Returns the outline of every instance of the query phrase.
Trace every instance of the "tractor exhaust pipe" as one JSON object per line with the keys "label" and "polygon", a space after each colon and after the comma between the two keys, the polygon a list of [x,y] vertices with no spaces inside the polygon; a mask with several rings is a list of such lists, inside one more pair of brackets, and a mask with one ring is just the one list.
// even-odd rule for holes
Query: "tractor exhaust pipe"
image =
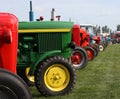
{"label": "tractor exhaust pipe", "polygon": [[51,15],[51,21],[54,21],[54,14],[55,10],[56,9],[52,8]]}
{"label": "tractor exhaust pipe", "polygon": [[32,1],[30,1],[30,6],[29,17],[29,21],[34,21],[34,12],[32,10]]}

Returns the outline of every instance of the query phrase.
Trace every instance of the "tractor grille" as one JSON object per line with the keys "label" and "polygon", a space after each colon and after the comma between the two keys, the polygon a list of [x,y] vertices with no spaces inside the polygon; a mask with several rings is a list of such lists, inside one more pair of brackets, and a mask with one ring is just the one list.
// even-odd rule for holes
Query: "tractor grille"
{"label": "tractor grille", "polygon": [[62,33],[39,33],[38,36],[38,40],[39,52],[42,53],[47,52],[45,51],[57,50],[61,50],[62,48]]}

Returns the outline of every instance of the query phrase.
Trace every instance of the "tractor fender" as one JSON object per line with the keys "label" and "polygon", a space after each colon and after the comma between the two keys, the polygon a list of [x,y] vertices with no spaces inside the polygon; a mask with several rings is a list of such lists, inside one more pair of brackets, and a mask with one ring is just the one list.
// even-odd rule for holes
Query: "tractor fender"
{"label": "tractor fender", "polygon": [[55,50],[53,51],[49,51],[44,53],[40,55],[39,59],[33,64],[31,65],[30,70],[28,74],[31,75],[33,75],[37,65],[42,61],[45,59],[46,59],[46,57],[52,56],[56,54],[60,54],[61,52],[61,50]]}

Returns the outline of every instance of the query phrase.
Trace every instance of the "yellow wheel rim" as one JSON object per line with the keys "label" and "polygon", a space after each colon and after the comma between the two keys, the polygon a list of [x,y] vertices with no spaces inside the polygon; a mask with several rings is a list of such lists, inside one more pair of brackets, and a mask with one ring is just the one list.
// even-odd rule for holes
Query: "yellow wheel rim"
{"label": "yellow wheel rim", "polygon": [[26,76],[28,79],[30,81],[34,83],[35,82],[33,74],[32,76],[28,75],[29,71],[30,71],[30,67],[27,67],[25,71],[26,75]]}
{"label": "yellow wheel rim", "polygon": [[70,75],[68,70],[64,65],[58,64],[53,64],[55,65],[51,65],[46,71],[44,77],[45,84],[47,87],[49,89],[53,91],[61,91],[66,88],[70,81]]}

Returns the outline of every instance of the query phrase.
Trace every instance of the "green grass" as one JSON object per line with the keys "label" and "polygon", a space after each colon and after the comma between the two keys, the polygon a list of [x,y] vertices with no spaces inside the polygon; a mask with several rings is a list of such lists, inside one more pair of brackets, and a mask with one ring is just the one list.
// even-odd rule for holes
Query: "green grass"
{"label": "green grass", "polygon": [[75,87],[70,94],[65,96],[47,97],[41,96],[39,92],[37,91],[35,87],[31,88],[30,89],[33,95],[34,99],[120,99],[120,44],[116,44],[118,45],[110,45],[106,48],[104,52],[99,52],[99,54],[93,61],[89,61],[87,67],[81,70],[77,70],[77,79]]}

